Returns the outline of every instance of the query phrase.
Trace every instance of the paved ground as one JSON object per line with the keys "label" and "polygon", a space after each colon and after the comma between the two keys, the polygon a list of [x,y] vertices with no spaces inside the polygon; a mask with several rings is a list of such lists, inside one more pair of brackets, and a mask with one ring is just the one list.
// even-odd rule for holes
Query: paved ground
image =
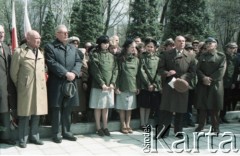
{"label": "paved ground", "polygon": [[[100,137],[95,134],[77,135],[78,139],[75,143],[64,139],[61,144],[52,143],[51,139],[43,138],[44,143],[45,144],[41,146],[32,144],[27,144],[27,148],[23,149],[16,146],[12,146],[4,144],[0,144],[0,155],[81,155],[85,156],[118,155],[136,155],[140,156],[142,155],[146,156],[149,155],[153,156],[162,155],[207,155],[240,155],[240,151],[237,150],[240,149],[240,123],[235,122],[230,124],[221,124],[220,128],[221,132],[218,136],[209,137],[209,125],[205,126],[204,132],[198,136],[193,133],[194,128],[184,128],[185,134],[184,140],[180,140],[173,136],[172,129],[169,137],[163,140],[153,140],[149,135],[149,133],[144,132],[140,130],[135,130],[133,134],[123,134],[117,131],[111,132],[111,137]],[[228,153],[224,153],[224,150],[230,149]],[[151,134],[154,135],[154,129]],[[176,148],[177,142],[180,142]],[[182,150],[185,145],[185,150]],[[226,145],[223,147],[220,145]],[[225,137],[223,132],[225,132]],[[218,153],[213,153],[216,151]]]}

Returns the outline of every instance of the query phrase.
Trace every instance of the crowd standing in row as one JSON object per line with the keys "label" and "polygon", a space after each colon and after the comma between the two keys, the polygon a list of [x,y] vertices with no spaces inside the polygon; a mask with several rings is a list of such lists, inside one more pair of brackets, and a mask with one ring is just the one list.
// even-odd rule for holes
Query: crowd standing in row
{"label": "crowd standing in row", "polygon": [[[201,44],[198,40],[190,41],[184,36],[177,36],[175,40],[169,39],[165,41],[163,49],[158,42],[149,36],[142,42],[141,38],[126,39],[122,47],[119,46],[119,37],[115,35],[111,38],[103,35],[97,38],[95,47],[90,42],[86,43],[84,48],[78,48],[80,41],[77,37],[69,37],[67,27],[61,24],[57,27],[55,33],[56,39],[45,46],[43,51],[40,47],[41,37],[37,31],[33,30],[29,31],[26,36],[26,42],[16,49],[12,57],[9,48],[3,43],[4,37],[4,28],[0,24],[0,73],[1,77],[0,100],[0,124],[4,128],[0,130],[0,142],[14,145],[16,141],[10,140],[9,125],[9,107],[17,103],[19,142],[20,148],[26,148],[28,141],[38,145],[43,145],[39,135],[39,125],[40,115],[49,115],[52,128],[52,140],[56,143],[61,143],[63,138],[74,142],[78,139],[71,133],[72,114],[93,109],[96,126],[96,131],[99,136],[111,136],[108,127],[108,117],[113,107],[120,116],[121,130],[123,134],[132,133],[131,120],[133,110],[139,108],[141,128],[149,124],[150,113],[154,113],[154,119],[159,131],[164,130],[156,137],[167,137],[174,115],[174,132],[178,138],[182,138],[181,132],[185,126],[195,126],[192,117],[192,104],[198,111],[198,126],[194,131],[199,132],[203,129],[207,116],[211,117],[212,132],[219,133],[219,111],[221,121],[227,122],[224,117],[230,104],[236,102],[232,100],[233,90],[239,87],[235,85],[238,81],[239,69],[239,63],[236,53],[238,47],[236,43],[232,42],[226,45],[226,54],[217,51],[217,40],[211,37]],[[46,65],[48,77],[45,77],[45,69]]]}

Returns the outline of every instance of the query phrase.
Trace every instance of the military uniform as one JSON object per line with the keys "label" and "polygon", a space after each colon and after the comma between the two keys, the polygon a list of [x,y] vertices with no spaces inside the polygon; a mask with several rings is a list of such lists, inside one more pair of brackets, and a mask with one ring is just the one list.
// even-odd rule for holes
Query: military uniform
{"label": "military uniform", "polygon": [[235,93],[233,92],[236,90],[232,89],[232,85],[237,83],[237,80],[239,72],[238,65],[239,67],[239,62],[236,54],[230,55],[226,53],[226,64],[227,62],[226,70],[223,81],[224,87],[224,100],[223,109],[220,113],[220,118],[225,121],[227,121],[224,118],[225,115],[227,110],[230,110],[231,103],[234,101],[233,97]]}
{"label": "military uniform", "polygon": [[[207,52],[208,53],[203,53],[199,58],[197,69],[198,82],[196,88],[195,101],[196,99],[195,107],[200,110],[199,111],[199,125],[196,131],[198,131],[202,129],[204,125],[207,111],[205,110],[210,110],[210,112],[212,124],[214,131],[218,131],[218,113],[223,107],[223,78],[226,67],[226,59],[225,54],[217,51],[211,53]],[[203,82],[203,78],[206,76],[211,77],[212,81],[210,85],[204,85]]]}

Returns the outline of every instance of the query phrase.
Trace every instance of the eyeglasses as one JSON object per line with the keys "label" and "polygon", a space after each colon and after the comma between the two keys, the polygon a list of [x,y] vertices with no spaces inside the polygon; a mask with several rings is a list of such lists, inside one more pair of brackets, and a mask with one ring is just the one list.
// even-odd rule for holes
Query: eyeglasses
{"label": "eyeglasses", "polygon": [[56,33],[64,34],[68,34],[68,32],[58,32]]}

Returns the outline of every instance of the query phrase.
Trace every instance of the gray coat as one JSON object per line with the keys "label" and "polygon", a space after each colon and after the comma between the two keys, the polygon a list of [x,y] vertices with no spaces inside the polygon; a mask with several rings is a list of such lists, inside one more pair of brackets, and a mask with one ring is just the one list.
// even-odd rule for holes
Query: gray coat
{"label": "gray coat", "polygon": [[[45,57],[48,69],[48,71],[49,77],[47,82],[48,98],[48,102],[50,107],[61,107],[62,104],[64,99],[64,96],[62,92],[62,86],[64,81],[66,81],[66,77],[65,76],[67,72],[72,72],[76,74],[76,78],[79,76],[82,64],[76,48],[72,45],[68,44],[65,46],[58,40],[56,39],[55,41],[46,45],[45,50]],[[78,106],[79,104],[78,91],[77,92],[72,98],[68,100],[68,105],[74,106]],[[75,86],[77,86],[76,81],[76,79],[74,80]]]}
{"label": "gray coat", "polygon": [[3,49],[4,49],[5,57],[3,56],[1,52],[0,53],[0,78],[1,76],[0,85],[0,113],[2,113],[9,112],[8,101],[8,86],[10,78],[9,72],[10,68],[11,54],[9,47],[6,44],[2,43]]}
{"label": "gray coat", "polygon": [[[213,53],[205,53],[201,55],[198,62],[197,71],[198,81],[195,92],[196,93],[195,100],[196,100],[195,107],[198,109],[214,109],[218,110],[222,109],[223,105],[223,96],[224,92],[223,83],[223,77],[225,72],[226,66],[226,57],[224,53],[218,52],[217,51]],[[202,80],[204,76],[208,76],[208,77],[212,78],[212,82],[210,86],[204,85]]]}
{"label": "gray coat", "polygon": [[[160,57],[160,61],[159,66],[160,70],[159,71],[162,76],[165,80],[163,84],[162,97],[161,105],[160,106],[160,110],[164,110],[172,112],[183,113],[187,112],[188,96],[188,91],[183,93],[178,92],[174,89],[170,87],[168,83],[170,82],[173,77],[183,79],[190,83],[193,78],[195,77],[196,73],[196,64],[193,55],[184,50],[180,55],[177,55],[176,49],[174,49],[167,52],[164,52]],[[176,74],[172,76],[168,77],[166,77],[167,72],[171,70],[175,70]]]}

